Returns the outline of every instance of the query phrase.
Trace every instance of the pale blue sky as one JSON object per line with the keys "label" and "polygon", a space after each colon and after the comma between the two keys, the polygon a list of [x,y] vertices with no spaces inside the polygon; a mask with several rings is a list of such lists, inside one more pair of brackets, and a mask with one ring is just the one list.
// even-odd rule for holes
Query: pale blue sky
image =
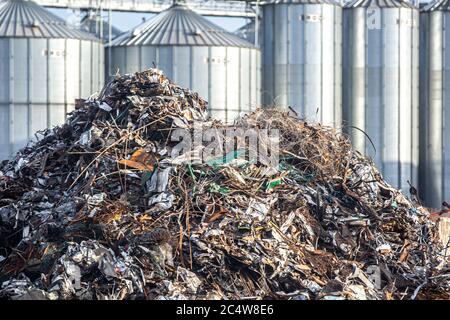
{"label": "pale blue sky", "polygon": [[[126,31],[141,23],[144,17],[148,19],[155,15],[153,14],[138,13],[124,12],[113,12],[112,18],[113,20],[113,25],[123,31]],[[243,18],[216,17],[215,17],[206,17],[215,23],[219,25],[225,29],[232,32],[245,24],[250,20]],[[72,10],[66,9],[48,9],[52,12],[56,14],[64,19],[70,19],[75,16]],[[107,15],[106,11],[104,14],[105,18]]]}

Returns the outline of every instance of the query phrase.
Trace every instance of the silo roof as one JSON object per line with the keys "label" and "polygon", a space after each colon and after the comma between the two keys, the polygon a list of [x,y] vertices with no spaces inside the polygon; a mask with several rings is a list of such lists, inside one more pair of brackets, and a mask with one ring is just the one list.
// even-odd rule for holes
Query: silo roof
{"label": "silo roof", "polygon": [[450,1],[448,0],[436,0],[438,1],[433,1],[429,3],[425,4],[422,10],[425,11],[450,11]]}
{"label": "silo roof", "polygon": [[369,7],[390,8],[411,8],[418,9],[415,5],[408,1],[404,0],[352,0],[344,5],[344,8],[365,7]]}
{"label": "silo roof", "polygon": [[183,4],[176,3],[150,20],[127,32],[119,36],[112,41],[112,46],[118,46],[151,45],[160,46],[164,45],[193,46],[229,46],[255,48],[252,44],[227,31],[191,10],[187,6]]}
{"label": "silo roof", "polygon": [[5,0],[0,3],[0,37],[16,37],[39,38],[65,38],[87,40],[93,40],[100,41],[95,36],[71,27],[62,19],[32,1],[22,0]]}

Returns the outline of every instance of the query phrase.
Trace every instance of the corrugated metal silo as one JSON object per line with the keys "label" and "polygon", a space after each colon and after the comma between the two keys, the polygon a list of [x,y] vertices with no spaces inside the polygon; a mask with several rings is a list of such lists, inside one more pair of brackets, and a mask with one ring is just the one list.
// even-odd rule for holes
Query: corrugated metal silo
{"label": "corrugated metal silo", "polygon": [[361,129],[367,133],[371,141],[361,132],[349,127],[349,131],[354,145],[361,152],[373,157],[383,175],[392,185],[405,191],[409,189],[408,180],[415,185],[418,181],[418,146],[419,138],[418,134],[419,98],[418,88],[419,66],[419,10],[409,2],[398,0],[355,0],[345,5],[343,24],[343,42],[345,43],[343,53],[343,107],[344,123]]}
{"label": "corrugated metal silo", "polygon": [[342,23],[342,8],[338,3],[332,0],[278,0],[264,5],[261,29],[261,45],[263,57],[263,89],[262,96],[263,104],[285,107],[291,106],[301,116],[311,121],[317,121],[324,124],[340,126],[342,110],[341,97],[342,89],[341,85]]}
{"label": "corrugated metal silo", "polygon": [[251,44],[228,32],[189,9],[186,5],[176,3],[170,8],[132,30],[118,37],[112,42],[111,63],[109,63],[109,74],[114,75],[118,69],[122,73],[131,73],[150,68],[154,64],[163,71],[172,81],[196,91],[209,102],[209,113],[217,118],[230,123],[242,112],[247,113],[260,104],[260,51]]}
{"label": "corrugated metal silo", "polygon": [[0,159],[4,159],[25,145],[29,140],[33,138],[36,131],[51,127],[64,121],[66,113],[74,108],[74,103],[76,98],[89,96],[103,85],[104,79],[104,46],[91,35],[69,28],[64,21],[49,12],[32,1],[16,0],[6,0],[0,6]]}
{"label": "corrugated metal silo", "polygon": [[425,6],[421,13],[421,26],[420,97],[420,174],[419,178],[420,186],[419,191],[426,205],[437,208],[441,206],[442,202],[450,199],[450,46],[450,0],[438,0]]}

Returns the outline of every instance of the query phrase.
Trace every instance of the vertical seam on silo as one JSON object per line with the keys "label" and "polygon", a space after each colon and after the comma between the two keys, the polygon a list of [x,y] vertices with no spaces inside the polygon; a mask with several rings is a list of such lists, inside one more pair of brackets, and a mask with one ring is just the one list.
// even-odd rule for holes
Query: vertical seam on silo
{"label": "vertical seam on silo", "polygon": [[412,166],[411,164],[412,176],[412,182],[418,186],[418,154],[417,133],[418,123],[418,94],[417,87],[419,79],[418,78],[418,73],[416,61],[420,54],[419,43],[417,39],[416,25],[419,26],[419,13],[417,13],[417,21],[414,11],[412,15],[413,17],[411,33],[412,32],[413,49],[412,62],[411,64],[412,68],[412,111],[412,149],[411,158]]}
{"label": "vertical seam on silo", "polygon": [[190,64],[189,81],[189,87],[192,88],[193,86],[193,78],[194,68],[193,51],[193,46],[189,46],[189,58]]}
{"label": "vertical seam on silo", "polygon": [[[431,65],[430,56],[427,59],[427,68],[426,72],[427,88],[427,92],[426,96],[427,98],[427,102],[425,110],[425,116],[426,124],[425,131],[426,137],[425,154],[425,158],[427,174],[427,180],[426,184],[427,188],[429,187],[430,183],[430,179],[428,179],[428,174],[430,171],[430,146],[430,127],[431,123],[430,114],[430,108],[431,102],[430,93],[432,88],[431,83]],[[431,50],[431,33],[429,29],[426,41],[427,46],[427,50]],[[431,28],[432,23],[431,12],[427,17],[428,27]],[[427,189],[428,195],[429,193]]]}
{"label": "vertical seam on silo", "polygon": [[[299,66],[302,72],[302,83],[300,87],[301,91],[302,103],[303,105],[299,106],[295,106],[293,109],[297,112],[297,111],[306,110],[307,102],[308,101],[306,91],[307,84],[306,83],[306,76],[307,78],[306,71],[307,58],[306,51],[307,46],[306,31],[306,19],[304,19],[305,15],[305,7],[303,4],[301,7],[302,11],[301,12],[302,16],[298,17],[300,18],[300,23],[302,26],[302,32],[303,30],[302,39],[303,45],[301,46],[302,48],[302,61],[300,62],[300,66]],[[302,116],[300,111],[299,113],[300,117]]]}
{"label": "vertical seam on silo", "polygon": [[251,109],[252,103],[252,96],[253,78],[253,71],[252,73],[253,67],[253,61],[252,50],[250,49],[246,49],[244,50],[248,53],[249,59],[249,78],[250,78],[248,86],[249,93],[248,98],[248,103],[244,110],[248,111],[247,112]]}
{"label": "vertical seam on silo", "polygon": [[164,47],[170,52],[171,59],[170,68],[172,70],[168,70],[171,71],[167,73],[168,76],[170,72],[170,74],[173,82],[178,82],[177,75],[177,51],[176,46],[172,46],[168,45]]}
{"label": "vertical seam on silo", "polygon": [[143,46],[142,45],[137,47],[138,51],[138,65],[139,71],[143,71],[142,53],[143,47]]}
{"label": "vertical seam on silo", "polygon": [[[353,122],[353,101],[353,73],[354,63],[352,59],[354,56],[354,21],[354,12],[343,9],[343,13],[344,23],[343,27],[344,35],[349,43],[346,52],[345,56],[343,56],[343,61],[345,58],[346,72],[342,75],[345,77],[346,87],[345,91],[344,91],[346,103],[344,117],[346,122],[345,126],[351,126]],[[350,127],[346,129],[348,133],[352,132],[352,129]],[[345,26],[348,22],[348,28]],[[352,137],[351,133],[349,137]]]}
{"label": "vertical seam on silo", "polygon": [[[208,71],[208,97],[207,101],[211,102],[211,75],[212,71],[211,62],[211,55],[212,51],[210,46],[208,46],[208,57],[207,61]],[[208,113],[211,117],[212,113],[211,111],[213,107],[213,105],[212,107],[209,103],[208,108]]]}
{"label": "vertical seam on silo", "polygon": [[286,18],[287,22],[286,31],[286,75],[285,83],[288,84],[284,90],[288,89],[287,90],[286,99],[286,110],[290,103],[290,98],[292,87],[292,85],[290,81],[290,66],[291,68],[290,61],[290,29],[291,25],[290,20],[290,13],[292,6],[286,5]]}
{"label": "vertical seam on silo", "polygon": [[156,68],[159,68],[159,47],[155,46],[157,47],[154,47],[155,53],[155,60],[154,62],[156,66]]}
{"label": "vertical seam on silo", "polygon": [[415,127],[416,129],[416,92],[415,88],[417,80],[415,76],[416,75],[415,58],[417,53],[416,46],[415,26],[416,22],[415,17],[415,12],[411,10],[411,41],[412,45],[411,62],[411,124],[411,163],[410,168],[411,182],[416,185],[417,181],[416,172],[418,173],[415,168],[417,167],[418,163],[416,163],[416,141],[415,136],[416,132]]}
{"label": "vertical seam on silo", "polygon": [[238,69],[238,94],[238,107],[239,113],[241,112],[242,108],[242,60],[242,48],[239,48],[239,52]]}
{"label": "vertical seam on silo", "polygon": [[124,70],[120,72],[124,73],[122,74],[128,73],[128,46],[124,46]]}
{"label": "vertical seam on silo", "polygon": [[64,42],[64,52],[63,56],[64,60],[64,121],[66,118],[68,106],[67,85],[67,53],[68,55],[67,46],[67,39],[65,39]]}
{"label": "vertical seam on silo", "polygon": [[[319,61],[320,61],[319,67],[320,69],[320,87],[319,102],[317,107],[316,105],[316,114],[318,109],[318,115],[319,117],[318,122],[322,123],[324,122],[323,105],[324,92],[323,73],[325,70],[324,65],[325,67],[324,50],[324,24],[323,20],[321,20],[319,20],[320,32],[320,54],[321,56]],[[324,17],[324,6],[322,3],[320,6],[320,14],[322,18],[323,19]]]}
{"label": "vertical seam on silo", "polygon": [[401,156],[401,147],[403,142],[401,128],[400,124],[401,122],[401,95],[402,77],[400,60],[401,48],[401,24],[402,12],[400,7],[398,10],[398,26],[397,30],[398,34],[397,33],[398,42],[397,40],[398,58],[398,68],[397,66],[398,80],[395,86],[398,88],[397,97],[397,114],[398,118],[397,133],[398,137],[397,154],[397,187],[400,189],[402,186],[402,163],[403,159]]}
{"label": "vertical seam on silo", "polygon": [[445,82],[446,78],[445,72],[446,68],[446,61],[445,57],[446,49],[446,25],[447,11],[443,11],[442,14],[441,27],[441,31],[440,29],[442,43],[441,45],[442,49],[441,54],[442,59],[441,64],[441,112],[441,131],[440,160],[441,158],[440,164],[442,172],[440,188],[441,188],[439,195],[445,196],[445,181],[446,177],[445,172],[446,172],[445,151],[444,147],[445,145],[445,130],[446,102]]}
{"label": "vertical seam on silo", "polygon": [[275,83],[276,77],[275,77],[277,65],[277,62],[275,58],[275,35],[274,37],[275,31],[275,26],[276,8],[274,3],[270,6],[272,9],[272,22],[271,31],[272,43],[271,48],[272,53],[271,66],[272,70],[271,75],[272,80],[271,81],[271,85],[272,89],[270,93],[271,99],[271,105],[275,105],[276,103],[276,95],[275,97],[276,92]]}
{"label": "vertical seam on silo", "polygon": [[47,49],[47,59],[46,72],[47,70],[46,84],[47,88],[46,89],[46,97],[47,105],[46,103],[47,115],[47,123],[46,127],[48,128],[50,125],[51,116],[50,113],[50,104],[49,106],[50,101],[49,97],[50,93],[50,40],[48,39],[46,39]]}
{"label": "vertical seam on silo", "polygon": [[32,120],[31,100],[30,98],[30,89],[31,83],[35,80],[31,79],[31,63],[32,56],[30,50],[30,44],[31,42],[29,38],[27,40],[27,58],[28,56],[27,63],[27,116],[28,120],[27,127],[27,136],[28,140],[29,140],[32,134],[32,128],[31,130]]}
{"label": "vertical seam on silo", "polygon": [[9,41],[9,77],[10,75],[9,82],[9,106],[8,104],[9,110],[9,154],[13,154],[14,134],[14,105],[15,107],[14,100],[14,84],[15,80],[14,65],[14,44],[16,40],[12,38]]}
{"label": "vertical seam on silo", "polygon": [[[386,105],[386,53],[385,49],[383,49],[381,56],[381,67],[382,77],[380,77],[382,82],[381,86],[382,90],[381,112],[380,116],[382,125],[380,131],[380,139],[382,150],[379,150],[380,154],[380,160],[379,165],[381,165],[381,171],[384,175],[386,166],[385,164],[386,134],[386,120],[385,122]],[[381,27],[384,31],[381,33],[382,41],[382,48],[386,47],[386,18],[385,16],[386,12],[384,8],[380,10]]]}
{"label": "vertical seam on silo", "polygon": [[78,72],[79,70],[78,74],[79,80],[78,78],[79,86],[79,90],[77,98],[81,98],[82,94],[82,87],[83,83],[82,78],[82,68],[83,64],[82,51],[82,41],[80,40],[78,40],[79,52],[78,63],[79,61]]}
{"label": "vertical seam on silo", "polygon": [[[410,119],[407,120],[410,122],[411,131],[410,135],[409,156],[410,162],[408,166],[408,174],[411,183],[414,183],[412,166],[413,168],[413,140],[414,142],[413,135],[414,135],[413,130],[413,123],[414,125],[413,117],[414,113],[413,102],[414,104],[413,77],[414,72],[413,63],[414,44],[413,35],[413,11],[414,10],[410,9],[409,15],[411,26],[410,36],[408,49],[410,50],[410,63],[409,65],[411,77],[411,83],[409,88],[410,92],[409,91],[410,101]],[[408,25],[405,26],[409,27]]]}
{"label": "vertical seam on silo", "polygon": [[337,54],[336,50],[337,46],[336,42],[337,38],[336,34],[337,8],[336,6],[333,6],[333,62],[332,66],[333,74],[333,101],[332,112],[333,110],[332,125],[334,127],[336,127],[336,113],[337,115],[336,108],[336,97],[337,93],[336,86],[337,86],[336,79],[336,60],[337,62],[336,54]]}
{"label": "vertical seam on silo", "polygon": [[[364,23],[363,27],[364,33],[364,65],[363,69],[364,75],[364,93],[363,115],[363,128],[364,132],[367,132],[367,116],[369,107],[368,105],[369,101],[368,96],[368,86],[370,86],[369,80],[368,76],[369,76],[368,68],[369,54],[369,45],[368,41],[369,37],[369,29],[367,23],[367,9],[364,9]],[[365,155],[368,155],[367,144],[367,138],[363,136],[363,151]]]}
{"label": "vertical seam on silo", "polygon": [[93,70],[93,61],[92,59],[94,55],[94,43],[93,41],[89,41],[90,45],[90,91],[89,95],[90,94],[94,91],[93,85],[94,87],[94,80],[93,82],[94,77]]}
{"label": "vertical seam on silo", "polygon": [[228,64],[227,66],[228,53],[229,47],[225,47],[225,61],[222,62],[224,62],[225,72],[225,85],[222,87],[224,87],[225,95],[225,120],[227,124],[229,120],[229,110],[230,106],[228,104]]}

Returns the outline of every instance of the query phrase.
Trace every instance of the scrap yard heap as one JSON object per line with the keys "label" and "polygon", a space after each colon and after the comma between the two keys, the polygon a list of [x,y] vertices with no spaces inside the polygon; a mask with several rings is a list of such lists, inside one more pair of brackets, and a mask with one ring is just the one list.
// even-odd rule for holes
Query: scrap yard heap
{"label": "scrap yard heap", "polygon": [[118,76],[104,88],[96,98],[80,101],[63,125],[42,132],[39,140],[19,151],[12,160],[0,164],[0,297],[14,299],[313,299],[448,299],[450,286],[448,264],[443,246],[438,240],[436,226],[425,209],[386,183],[372,162],[352,149],[348,138],[333,128],[305,122],[283,111],[271,109],[259,109],[237,121],[235,128],[277,129],[279,133],[279,165],[273,166],[248,160],[240,155],[242,143],[238,138],[236,152],[198,162],[185,162],[194,153],[171,157],[173,149],[178,143],[171,140],[171,132],[177,128],[194,132],[195,126],[216,130],[219,138],[224,127],[220,121],[206,118],[207,103],[195,93],[171,83],[159,70],[151,69],[140,73]]}

